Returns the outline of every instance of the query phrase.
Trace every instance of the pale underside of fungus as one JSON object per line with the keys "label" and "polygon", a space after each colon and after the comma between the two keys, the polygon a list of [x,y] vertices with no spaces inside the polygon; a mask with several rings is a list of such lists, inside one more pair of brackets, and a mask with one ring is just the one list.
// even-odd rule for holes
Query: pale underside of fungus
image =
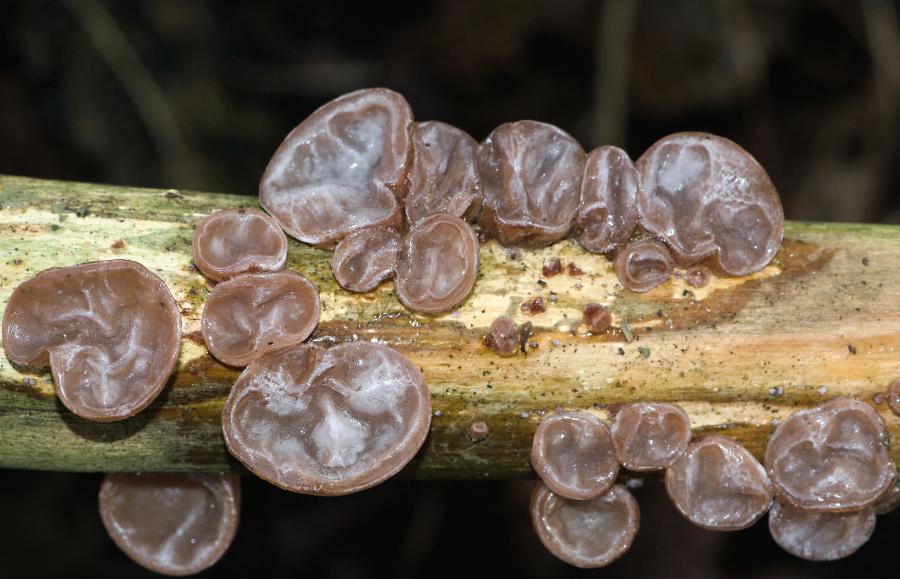
{"label": "pale underside of fungus", "polygon": [[895,475],[894,482],[889,487],[878,499],[873,505],[873,509],[877,515],[883,515],[891,512],[900,506],[900,479]]}
{"label": "pale underside of fungus", "polygon": [[195,574],[215,564],[230,546],[237,530],[240,512],[240,476],[234,475],[181,474],[175,475],[145,474],[141,475],[111,474],[104,477],[99,496],[100,515],[109,535],[120,549],[133,560],[144,567],[158,573],[177,576]]}
{"label": "pale underside of fungus", "polygon": [[573,237],[585,250],[595,253],[610,253],[625,243],[630,239],[638,221],[637,196],[639,181],[636,169],[626,152],[618,147],[604,146],[591,151],[587,158],[581,189],[581,197],[573,228]]}
{"label": "pale underside of fungus", "polygon": [[212,280],[219,281],[244,273],[275,271],[284,267],[287,256],[287,239],[279,224],[270,216],[258,210],[250,208],[219,210],[202,221],[198,226],[193,237],[192,246],[193,261],[200,271]]}
{"label": "pale underside of fungus", "polygon": [[369,225],[400,226],[402,218],[400,203],[405,196],[412,153],[411,141],[412,113],[408,103],[401,95],[388,89],[376,88],[356,91],[342,96],[320,107],[290,133],[274,154],[260,182],[260,203],[282,226],[288,234],[303,242],[329,248],[350,232]]}
{"label": "pale underside of fungus", "polygon": [[115,421],[135,415],[151,403],[163,389],[177,361],[181,343],[181,316],[176,302],[164,281],[137,262],[126,260],[110,260],[42,271],[18,286],[8,300],[3,318],[3,345],[7,356],[13,363],[40,366],[50,365],[58,397],[66,407],[79,416],[96,421]]}
{"label": "pale underside of fungus", "polygon": [[331,262],[332,271],[336,280],[343,288],[356,292],[366,292],[374,290],[379,284],[395,275],[400,251],[400,236],[394,228],[377,225],[357,230],[343,238],[334,251]]}
{"label": "pale underside of fungus", "polygon": [[351,342],[327,349],[305,345],[279,351],[253,361],[238,379],[227,398],[222,415],[222,429],[229,451],[258,476],[284,489],[312,495],[342,495],[370,488],[398,472],[419,450],[429,430],[431,415],[430,393],[418,369],[406,358],[391,348],[367,342]]}
{"label": "pale underside of fungus", "polygon": [[807,511],[779,501],[774,501],[769,514],[769,524],[770,534],[778,545],[791,554],[810,561],[832,561],[850,556],[868,541],[874,531],[876,523],[875,513],[870,508],[855,512],[837,513]]}
{"label": "pale underside of fungus", "polygon": [[633,241],[620,249],[615,261],[615,268],[618,279],[624,288],[635,292],[644,293],[665,282],[671,277],[675,264],[670,251],[666,245],[655,240],[647,239]]}
{"label": "pale underside of fungus", "polygon": [[613,445],[617,459],[625,467],[634,471],[647,471],[660,470],[671,466],[686,450],[691,439],[691,426],[689,418],[682,408],[674,404],[640,402],[624,406],[617,413],[610,429]]}

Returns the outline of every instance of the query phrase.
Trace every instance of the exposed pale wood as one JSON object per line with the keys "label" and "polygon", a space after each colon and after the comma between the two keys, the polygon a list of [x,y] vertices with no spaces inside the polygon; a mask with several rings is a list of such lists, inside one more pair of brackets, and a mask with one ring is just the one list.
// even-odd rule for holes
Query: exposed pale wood
{"label": "exposed pale wood", "polygon": [[[328,253],[291,242],[288,266],[312,279],[322,291],[323,313],[314,341],[324,344],[353,339],[377,340],[398,347],[421,367],[432,390],[435,414],[430,438],[409,472],[420,477],[513,477],[527,474],[530,439],[541,413],[559,407],[590,409],[605,418],[613,405],[639,399],[679,402],[689,413],[697,435],[714,432],[732,436],[760,456],[776,419],[836,396],[852,396],[875,404],[897,439],[900,422],[878,398],[900,374],[900,228],[887,226],[789,223],[784,247],[770,267],[748,279],[715,278],[707,288],[693,291],[678,278],[643,296],[620,289],[609,262],[566,243],[514,256],[494,243],[483,246],[481,272],[474,294],[453,314],[433,317],[410,314],[395,300],[389,283],[370,295],[355,295],[339,289],[331,278]],[[56,401],[47,371],[14,367],[0,356],[0,467],[85,471],[218,471],[237,467],[226,452],[219,430],[219,410],[237,371],[218,364],[207,355],[199,337],[199,316],[210,285],[190,266],[190,242],[194,226],[212,210],[256,201],[247,197],[0,177],[0,306],[17,284],[41,269],[121,256],[142,262],[165,278],[183,309],[186,338],[176,376],[156,404],[134,419],[112,424],[89,423],[70,414]],[[537,350],[502,359],[482,347],[482,337],[492,320],[503,313],[534,324]],[[594,300],[609,307],[617,327],[628,324],[635,339],[629,343],[621,330],[591,337],[579,323],[581,307]],[[561,273],[540,286],[542,260],[557,255],[585,271],[580,278]],[[527,317],[518,310],[521,302],[540,293],[548,305],[546,313]],[[492,430],[485,442],[472,443],[466,429],[473,420],[485,420]],[[900,459],[900,445],[893,446],[894,459]]]}

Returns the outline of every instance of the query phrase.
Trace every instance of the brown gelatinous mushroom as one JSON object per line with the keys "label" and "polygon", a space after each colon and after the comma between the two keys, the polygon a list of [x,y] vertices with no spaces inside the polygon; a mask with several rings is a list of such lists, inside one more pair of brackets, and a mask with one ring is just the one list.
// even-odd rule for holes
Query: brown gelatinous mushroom
{"label": "brown gelatinous mushroom", "polygon": [[317,109],[290,133],[275,152],[260,182],[260,203],[281,225],[287,234],[309,244],[329,247],[354,230],[371,225],[399,226],[401,222],[401,201],[405,195],[412,154],[411,140],[412,114],[408,102],[399,94],[383,87],[356,91],[342,96]]}
{"label": "brown gelatinous mushroom", "polygon": [[140,264],[130,260],[110,260],[42,271],[18,286],[12,293],[5,308],[2,325],[3,346],[7,356],[13,363],[51,367],[57,395],[64,405],[77,415],[90,420],[105,422],[123,419],[135,415],[149,405],[163,389],[177,361],[181,343],[181,316],[176,302],[164,281]]}
{"label": "brown gelatinous mushroom", "polygon": [[637,172],[630,158],[624,150],[613,146],[604,146],[591,151],[587,158],[582,184],[580,202],[573,226],[573,237],[585,250],[596,253],[610,253],[629,241],[638,221],[637,196],[639,181]]}
{"label": "brown gelatinous mushroom", "polygon": [[531,462],[534,469],[543,481],[554,493],[573,500],[584,500],[596,497],[607,491],[615,481],[619,470],[619,464],[615,457],[608,427],[597,417],[586,412],[570,411],[548,414],[543,418],[534,435],[531,453]]}
{"label": "brown gelatinous mushroom", "polygon": [[527,120],[500,125],[482,142],[477,153],[478,169],[482,185],[483,207],[479,221],[485,231],[505,245],[519,245],[529,247],[543,247],[563,238],[569,233],[580,199],[580,190],[586,157],[584,150],[569,134],[549,124]]}
{"label": "brown gelatinous mushroom", "polygon": [[193,261],[203,274],[216,282],[244,273],[274,271],[284,268],[287,256],[287,239],[279,224],[270,216],[258,210],[250,208],[220,210],[210,215],[199,224],[195,232],[192,243]]}
{"label": "brown gelatinous mushroom", "polygon": [[501,316],[493,321],[490,328],[490,332],[485,338],[485,345],[498,354],[502,356],[510,356],[514,355],[518,352],[520,344],[520,334],[517,325],[513,319],[507,316]]}
{"label": "brown gelatinous mushroom", "polygon": [[688,268],[684,275],[685,282],[690,286],[696,288],[702,288],[709,284],[709,272],[704,266],[700,265]]}
{"label": "brown gelatinous mushroom", "polygon": [[601,333],[609,329],[612,323],[612,317],[609,311],[600,304],[590,303],[584,307],[582,320],[592,334],[596,334]]}
{"label": "brown gelatinous mushroom", "polygon": [[774,492],[765,470],[748,450],[734,441],[720,436],[711,436],[691,444],[686,451],[666,472],[666,489],[677,509],[694,524],[707,529],[724,531],[739,530],[750,526],[768,510],[774,496]]}
{"label": "brown gelatinous mushroom", "polygon": [[894,482],[888,488],[876,501],[873,505],[874,512],[878,515],[883,515],[891,512],[900,506],[900,477],[895,475]]}
{"label": "brown gelatinous mushroom", "polygon": [[886,427],[880,415],[868,404],[850,399],[836,399],[814,408],[795,412],[778,426],[769,441],[765,455],[765,464],[779,497],[799,508],[817,511],[853,511],[872,505],[888,488],[894,478],[894,468],[886,443]]}
{"label": "brown gelatinous mushroom", "polygon": [[230,546],[237,530],[240,512],[240,477],[236,475],[205,475],[111,474],[104,477],[99,496],[100,514],[107,531],[115,543],[128,557],[149,570],[166,575],[181,576],[198,573],[216,563]]}
{"label": "brown gelatinous mushroom", "polygon": [[379,284],[395,275],[400,247],[400,236],[394,228],[376,225],[357,230],[344,237],[334,250],[331,262],[332,271],[337,281],[343,288],[356,292],[367,292],[375,289]]}
{"label": "brown gelatinous mushroom", "polygon": [[636,292],[644,293],[665,282],[670,278],[675,264],[672,255],[667,246],[655,240],[645,239],[633,241],[619,250],[615,263],[616,274],[620,282],[626,289]]}
{"label": "brown gelatinous mushroom", "polygon": [[279,351],[253,361],[238,379],[227,398],[222,415],[223,434],[229,451],[258,476],[286,490],[322,496],[345,495],[377,485],[398,472],[419,450],[429,430],[431,415],[430,393],[417,367],[392,348],[367,342],[350,342],[327,349],[306,345]]}
{"label": "brown gelatinous mushroom", "polygon": [[897,380],[890,385],[888,395],[888,403],[889,407],[894,414],[900,416],[900,380]]}
{"label": "brown gelatinous mushroom", "polygon": [[623,555],[630,547],[638,531],[640,523],[640,514],[637,502],[624,485],[616,484],[600,496],[587,500],[571,500],[555,494],[541,482],[537,482],[531,498],[530,511],[534,528],[543,545],[556,557],[572,565],[582,568],[596,568],[608,565]]}
{"label": "brown gelatinous mushroom", "polygon": [[624,406],[617,412],[610,430],[616,457],[624,467],[634,471],[651,471],[664,469],[672,465],[686,450],[691,439],[691,424],[688,416],[681,407],[672,404],[639,402]]}
{"label": "brown gelatinous mushroom", "polygon": [[811,561],[832,561],[850,556],[869,540],[875,528],[876,517],[871,507],[857,512],[839,513],[813,512],[798,508],[776,500],[771,507],[769,515],[769,527],[771,536],[780,547],[792,555]]}
{"label": "brown gelatinous mushroom", "polygon": [[274,350],[301,343],[312,333],[318,323],[320,312],[320,299],[316,287],[300,274],[290,271],[241,275],[218,284],[209,295],[204,306],[201,323],[202,336],[210,353],[223,363],[234,366],[245,366],[252,360]]}
{"label": "brown gelatinous mushroom", "polygon": [[481,194],[475,159],[478,143],[469,135],[456,127],[437,121],[415,123],[412,138],[414,154],[409,176],[409,190],[405,200],[405,211],[408,223],[413,224],[425,217],[438,213],[446,213],[465,219],[474,217],[481,205]]}
{"label": "brown gelatinous mushroom", "polygon": [[666,136],[650,147],[635,163],[642,183],[637,195],[641,227],[668,243],[680,265],[691,265],[713,256],[720,269],[731,275],[746,275],[763,269],[774,257],[783,240],[784,214],[778,193],[766,172],[748,152],[730,140],[706,133],[684,132]]}
{"label": "brown gelatinous mushroom", "polygon": [[439,213],[424,218],[413,225],[403,239],[395,284],[395,290],[400,301],[409,308],[416,311],[434,313],[448,310],[463,301],[469,294],[474,286],[480,261],[479,244],[477,238],[469,225],[461,219],[451,215]]}

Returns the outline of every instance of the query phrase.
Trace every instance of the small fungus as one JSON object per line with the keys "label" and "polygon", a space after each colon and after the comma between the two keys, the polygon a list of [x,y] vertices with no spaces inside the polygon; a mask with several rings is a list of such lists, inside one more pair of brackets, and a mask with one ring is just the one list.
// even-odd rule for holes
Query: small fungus
{"label": "small fungus", "polygon": [[900,380],[897,380],[890,385],[888,393],[888,405],[891,411],[896,415],[900,416]]}
{"label": "small fungus", "polygon": [[581,189],[581,198],[573,228],[573,238],[586,250],[595,253],[610,253],[626,243],[631,237],[638,220],[637,201],[636,197],[639,185],[637,172],[630,158],[624,150],[613,146],[603,146],[592,151],[587,158]]}
{"label": "small fungus", "polygon": [[552,277],[559,274],[562,270],[562,266],[561,261],[559,257],[553,257],[548,260],[543,264],[542,269],[542,274],[546,277]]}
{"label": "small fungus", "polygon": [[532,315],[543,313],[547,310],[542,297],[538,296],[521,304],[519,309],[524,313]]}
{"label": "small fungus", "polygon": [[468,430],[468,436],[472,442],[479,442],[485,440],[488,436],[490,432],[489,424],[482,420],[477,420],[470,423]]}
{"label": "small fungus", "polygon": [[610,430],[616,457],[622,466],[634,471],[650,471],[659,470],[669,467],[686,451],[691,438],[691,426],[689,418],[682,408],[674,404],[638,402],[624,406],[617,412]]}
{"label": "small fungus", "polygon": [[400,248],[400,235],[392,228],[376,225],[359,229],[344,237],[337,245],[332,256],[331,265],[334,277],[343,288],[356,292],[368,292],[374,290],[381,282],[394,276],[396,271]]}
{"label": "small fungus", "polygon": [[574,277],[579,277],[584,273],[582,269],[573,262],[570,262],[567,267],[567,272],[569,276]]}
{"label": "small fungus", "polygon": [[702,288],[709,284],[709,272],[704,266],[700,265],[701,266],[691,266],[685,273],[685,282],[690,286],[696,288]]}
{"label": "small fungus", "polygon": [[256,209],[245,208],[241,209],[228,209],[215,212],[201,222],[195,232],[192,243],[193,261],[203,274],[216,282],[244,273],[275,271],[284,268],[287,256],[287,239],[278,222],[270,216]]}
{"label": "small fungus", "polygon": [[672,255],[667,246],[655,240],[645,239],[631,242],[619,251],[615,261],[615,269],[619,280],[623,287],[631,291],[644,293],[665,282],[670,278],[675,266]]}
{"label": "small fungus", "polygon": [[876,517],[871,507],[857,512],[836,513],[807,511],[779,501],[774,501],[769,514],[769,528],[771,536],[780,547],[794,556],[811,561],[832,561],[850,556],[869,540],[875,528]]}
{"label": "small fungus", "polygon": [[485,338],[485,345],[498,354],[502,356],[511,356],[516,354],[519,349],[520,343],[520,334],[517,325],[513,319],[507,316],[502,316],[495,319],[492,323],[490,329],[490,333]]}

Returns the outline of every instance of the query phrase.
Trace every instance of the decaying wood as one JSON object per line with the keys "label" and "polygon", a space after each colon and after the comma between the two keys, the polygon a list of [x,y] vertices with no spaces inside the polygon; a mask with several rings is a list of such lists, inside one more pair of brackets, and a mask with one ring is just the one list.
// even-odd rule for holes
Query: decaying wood
{"label": "decaying wood", "polygon": [[[900,419],[888,411],[885,393],[900,371],[900,226],[789,223],[783,250],[766,270],[746,278],[716,278],[704,289],[691,289],[679,277],[643,296],[620,289],[609,261],[564,242],[540,251],[509,251],[492,243],[483,246],[481,271],[474,293],[456,312],[436,317],[411,314],[396,301],[389,283],[370,294],[355,295],[338,288],[330,273],[329,253],[291,242],[287,268],[306,274],[320,289],[324,311],[313,341],[325,345],[346,340],[376,340],[400,349],[422,369],[432,391],[435,414],[429,441],[408,472],[420,477],[501,478],[528,474],[530,438],[542,413],[558,407],[588,409],[606,418],[619,404],[634,400],[674,401],[688,411],[697,436],[714,432],[734,437],[760,457],[775,423],[793,411],[841,395],[871,402],[886,420],[894,439],[900,439]],[[0,306],[18,283],[45,268],[101,259],[130,258],[143,263],[166,280],[182,308],[186,335],[177,372],[164,394],[147,411],[128,421],[104,424],[86,422],[66,411],[54,396],[52,380],[45,369],[16,368],[0,355],[0,467],[80,471],[219,471],[239,468],[227,453],[220,434],[219,413],[226,394],[239,372],[211,360],[201,343],[199,317],[210,286],[190,264],[193,227],[212,210],[256,202],[249,197],[0,177]],[[492,319],[504,314],[534,325],[533,347],[511,358],[500,358],[481,343]],[[614,330],[591,336],[580,322],[584,304],[602,302],[613,314]],[[542,280],[541,263],[554,255],[578,265],[580,277],[563,273]],[[525,316],[518,306],[540,294],[547,312]],[[469,437],[469,424],[483,420],[491,430],[486,439],[474,443]],[[900,459],[900,444],[893,445],[894,460]]]}

